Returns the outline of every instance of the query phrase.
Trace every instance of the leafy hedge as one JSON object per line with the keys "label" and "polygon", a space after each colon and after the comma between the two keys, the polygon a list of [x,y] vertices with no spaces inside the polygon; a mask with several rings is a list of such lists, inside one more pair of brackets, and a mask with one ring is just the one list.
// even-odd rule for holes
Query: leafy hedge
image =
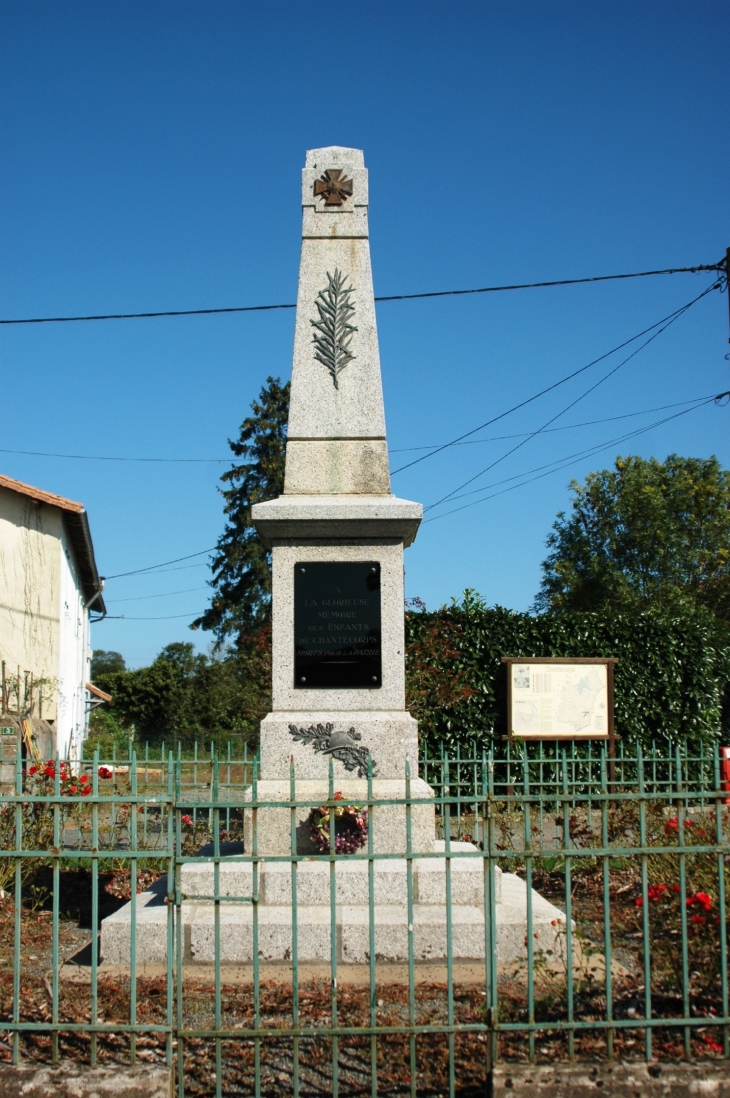
{"label": "leafy hedge", "polygon": [[633,613],[564,613],[533,616],[487,605],[469,590],[461,602],[434,612],[408,612],[406,616],[406,659],[407,705],[420,723],[421,735],[432,750],[486,745],[506,735],[506,673],[501,657],[608,656],[617,657],[615,684],[616,733],[628,742],[710,740],[730,731],[730,632],[707,613],[664,613],[648,609]]}

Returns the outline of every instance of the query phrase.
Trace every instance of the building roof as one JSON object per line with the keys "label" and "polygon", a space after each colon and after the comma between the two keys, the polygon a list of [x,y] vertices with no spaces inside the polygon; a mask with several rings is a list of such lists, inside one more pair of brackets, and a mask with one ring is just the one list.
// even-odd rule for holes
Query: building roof
{"label": "building roof", "polygon": [[46,504],[59,508],[63,513],[64,523],[69,540],[72,546],[79,571],[79,578],[86,603],[93,599],[93,610],[103,615],[106,611],[102,595],[103,582],[98,573],[87,515],[83,504],[35,487],[0,474],[0,488],[4,488]]}
{"label": "building roof", "polygon": [[113,699],[111,694],[103,691],[92,683],[88,682],[86,684],[86,689],[93,695],[102,702],[111,703]]}

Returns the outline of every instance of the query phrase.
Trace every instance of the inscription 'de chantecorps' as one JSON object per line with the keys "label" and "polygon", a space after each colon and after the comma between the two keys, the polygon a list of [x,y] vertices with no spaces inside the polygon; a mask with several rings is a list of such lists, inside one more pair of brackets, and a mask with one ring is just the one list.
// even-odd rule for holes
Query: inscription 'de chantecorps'
{"label": "inscription 'de chantecorps'", "polygon": [[382,683],[380,563],[371,562],[302,562],[295,564],[294,591],[294,684],[296,688],[311,689],[379,688]]}

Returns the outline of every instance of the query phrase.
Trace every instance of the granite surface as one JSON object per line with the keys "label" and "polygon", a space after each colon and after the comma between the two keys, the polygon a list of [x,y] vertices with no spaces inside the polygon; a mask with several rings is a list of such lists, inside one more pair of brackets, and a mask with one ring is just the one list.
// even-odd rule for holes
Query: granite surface
{"label": "granite surface", "polygon": [[[272,612],[272,711],[321,713],[324,720],[324,714],[354,710],[363,711],[400,711],[405,717],[404,612],[404,594],[402,545],[381,543],[359,545],[278,545],[274,547],[272,581],[274,594]],[[308,689],[294,686],[294,568],[297,563],[315,561],[373,561],[381,563],[382,686],[373,688],[347,689]]]}
{"label": "granite surface", "polygon": [[289,440],[286,449],[286,468],[284,494],[289,495],[384,495],[390,493],[390,479],[386,439],[340,440]]}
{"label": "granite surface", "polygon": [[[348,731],[352,728],[362,736],[356,745],[369,749],[378,778],[404,778],[406,759],[410,759],[412,775],[417,774],[418,742],[418,724],[406,711],[346,710],[342,711],[317,709],[270,713],[261,724],[260,778],[265,779],[289,779],[292,762],[297,780],[327,780],[329,772],[330,755],[315,751],[313,747],[292,737],[290,725],[304,730],[313,725],[332,723],[334,731]],[[336,781],[359,776],[346,768],[344,762],[333,757],[333,771]]]}
{"label": "granite surface", "polygon": [[339,494],[325,495],[284,495],[275,499],[255,504],[252,509],[252,520],[263,543],[270,548],[274,541],[347,541],[361,544],[367,540],[386,538],[400,541],[404,549],[414,542],[422,517],[422,505],[390,495]]}

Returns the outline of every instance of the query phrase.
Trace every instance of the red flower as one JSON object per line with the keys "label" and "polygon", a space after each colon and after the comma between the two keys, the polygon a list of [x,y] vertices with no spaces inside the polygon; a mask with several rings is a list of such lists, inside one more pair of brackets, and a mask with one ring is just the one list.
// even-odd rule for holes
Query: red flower
{"label": "red flower", "polygon": [[688,907],[694,904],[700,905],[706,912],[712,908],[713,900],[707,893],[700,891],[688,898],[686,902]]}
{"label": "red flower", "polygon": [[193,825],[193,818],[189,815],[181,815],[181,822],[186,825],[191,826]]}
{"label": "red flower", "polygon": [[695,915],[691,917],[691,922],[696,923],[704,923],[705,921],[704,916]]}
{"label": "red flower", "polygon": [[113,778],[113,771],[109,768],[105,766],[100,766],[98,769],[98,775],[100,779],[107,780]]}
{"label": "red flower", "polygon": [[663,894],[668,891],[666,884],[650,885],[648,891],[648,899],[653,902],[658,902]]}
{"label": "red flower", "polygon": [[91,794],[92,791],[91,786],[87,785],[82,788],[82,795],[85,796]]}
{"label": "red flower", "polygon": [[680,886],[674,884],[670,886],[670,889],[675,892],[679,892],[681,891]]}
{"label": "red flower", "polygon": [[643,899],[642,897],[638,897],[635,902],[637,907],[642,907],[643,905]]}
{"label": "red flower", "polygon": [[89,782],[89,777],[85,774],[83,774],[80,778],[80,780],[81,784],[85,784]]}
{"label": "red flower", "polygon": [[77,786],[74,785],[69,787],[72,794],[76,794],[77,792]]}
{"label": "red flower", "polygon": [[34,765],[29,768],[28,774],[29,772],[29,775],[34,775],[38,772],[40,768],[36,765]]}
{"label": "red flower", "polygon": [[[678,817],[672,817],[665,823],[665,834],[670,835],[679,831],[679,821]],[[691,820],[685,819],[683,823],[684,828],[690,828],[694,825]]]}
{"label": "red flower", "polygon": [[334,793],[334,800],[338,801],[343,799],[343,795],[342,792],[338,791]]}

